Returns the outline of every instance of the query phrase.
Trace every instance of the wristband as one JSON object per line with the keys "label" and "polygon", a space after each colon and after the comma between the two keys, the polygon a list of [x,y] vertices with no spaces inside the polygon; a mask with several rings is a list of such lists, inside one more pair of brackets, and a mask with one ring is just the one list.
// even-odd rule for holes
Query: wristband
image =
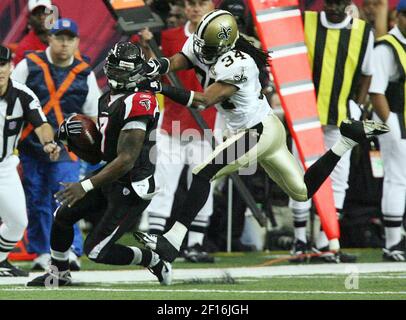
{"label": "wristband", "polygon": [[94,187],[90,179],[89,179],[82,181],[81,184],[82,187],[86,193],[94,189]]}

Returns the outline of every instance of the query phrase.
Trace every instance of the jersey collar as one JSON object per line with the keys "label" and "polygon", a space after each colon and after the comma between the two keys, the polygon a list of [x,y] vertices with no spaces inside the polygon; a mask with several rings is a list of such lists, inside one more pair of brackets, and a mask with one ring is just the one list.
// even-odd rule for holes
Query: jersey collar
{"label": "jersey collar", "polygon": [[326,15],[324,11],[321,11],[320,14],[321,23],[325,28],[334,29],[342,29],[348,26],[350,23],[352,19],[352,17],[348,15],[342,22],[338,23],[332,23],[328,21]]}

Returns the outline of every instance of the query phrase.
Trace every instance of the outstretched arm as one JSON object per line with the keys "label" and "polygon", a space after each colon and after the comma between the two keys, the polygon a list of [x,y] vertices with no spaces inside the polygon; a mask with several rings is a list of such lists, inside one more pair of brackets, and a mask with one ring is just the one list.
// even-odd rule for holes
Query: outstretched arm
{"label": "outstretched arm", "polygon": [[117,157],[103,168],[99,173],[89,179],[76,183],[62,183],[66,188],[58,192],[55,196],[62,205],[72,206],[79,200],[85,196],[86,192],[117,180],[131,170],[141,151],[145,137],[145,131],[140,129],[134,129],[130,130],[122,130],[119,137],[117,149]]}
{"label": "outstretched arm", "polygon": [[144,81],[137,86],[139,90],[145,90],[163,94],[176,102],[188,107],[203,109],[226,100],[232,96],[239,89],[235,86],[221,81],[212,84],[203,92],[190,91],[186,89],[174,87],[156,80],[157,81]]}

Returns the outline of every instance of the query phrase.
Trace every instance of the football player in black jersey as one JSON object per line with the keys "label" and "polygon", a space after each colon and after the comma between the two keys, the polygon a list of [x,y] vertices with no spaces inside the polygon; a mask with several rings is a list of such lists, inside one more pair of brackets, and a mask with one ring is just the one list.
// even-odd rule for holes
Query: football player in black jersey
{"label": "football player in black jersey", "polygon": [[[55,195],[61,205],[56,211],[51,233],[51,248],[52,264],[49,272],[29,282],[26,286],[45,286],[57,279],[59,286],[72,284],[69,269],[68,254],[73,238],[73,225],[80,219],[91,216],[97,223],[87,237],[84,246],[86,255],[94,262],[115,265],[141,265],[147,267],[157,277],[161,284],[168,285],[171,281],[171,266],[152,251],[115,243],[124,233],[131,230],[155,193],[155,185],[153,177],[154,167],[149,158],[149,152],[155,141],[148,136],[156,128],[159,114],[157,100],[153,94],[136,90],[134,84],[142,77],[139,73],[145,61],[142,51],[138,45],[127,42],[119,42],[109,52],[104,69],[109,82],[110,90],[99,99],[98,127],[101,135],[101,147],[102,158],[107,164],[80,183],[62,183],[66,187]],[[60,138],[66,140],[66,135],[77,134],[77,130],[70,129],[77,124],[65,122],[59,132]]]}

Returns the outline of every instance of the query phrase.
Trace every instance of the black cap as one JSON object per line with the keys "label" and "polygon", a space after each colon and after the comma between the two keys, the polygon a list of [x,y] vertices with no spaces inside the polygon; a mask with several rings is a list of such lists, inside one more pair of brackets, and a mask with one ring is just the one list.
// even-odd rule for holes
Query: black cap
{"label": "black cap", "polygon": [[4,46],[0,45],[0,61],[4,61],[9,62],[11,59],[11,50]]}

